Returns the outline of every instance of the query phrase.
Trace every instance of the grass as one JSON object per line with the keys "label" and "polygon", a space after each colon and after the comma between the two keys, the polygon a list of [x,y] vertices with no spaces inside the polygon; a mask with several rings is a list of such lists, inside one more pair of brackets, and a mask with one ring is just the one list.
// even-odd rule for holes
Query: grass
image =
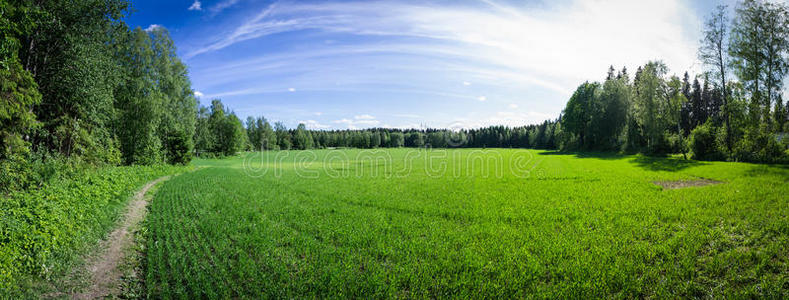
{"label": "grass", "polygon": [[[149,209],[145,267],[147,296],[155,298],[329,298],[559,297],[754,297],[785,298],[789,292],[789,175],[788,167],[722,162],[687,162],[672,158],[592,154],[567,154],[526,150],[434,150],[394,149],[376,151],[352,150],[271,152],[226,160],[199,160],[194,163],[205,168],[173,178],[161,186]],[[724,184],[664,191],[652,181],[699,179],[714,179]]]}
{"label": "grass", "polygon": [[186,169],[185,167],[161,166],[132,166],[128,167],[108,167],[75,171],[67,176],[53,180],[41,187],[22,192],[15,192],[0,198],[0,299],[11,298],[37,298],[79,288],[83,283],[80,277],[84,257],[112,230],[134,190],[152,179]]}

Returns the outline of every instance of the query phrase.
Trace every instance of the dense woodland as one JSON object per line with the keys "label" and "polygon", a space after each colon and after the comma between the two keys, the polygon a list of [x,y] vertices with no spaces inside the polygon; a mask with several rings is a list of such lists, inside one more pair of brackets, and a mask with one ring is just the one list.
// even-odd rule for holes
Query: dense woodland
{"label": "dense woodland", "polygon": [[514,147],[571,150],[616,151],[651,154],[683,153],[696,159],[771,162],[786,161],[789,108],[783,102],[783,83],[789,68],[789,10],[785,4],[749,0],[739,3],[730,19],[723,6],[711,14],[707,20],[698,56],[707,71],[697,75],[670,76],[666,65],[659,61],[651,61],[632,72],[610,68],[604,82],[586,82],[580,85],[556,120],[513,128],[502,126],[466,130],[420,129],[309,130],[302,124],[290,130],[281,123],[270,124],[264,117],[241,119],[216,98],[207,106],[200,106],[191,88],[186,66],[180,61],[166,28],[132,29],[122,21],[129,10],[129,3],[122,0],[42,1],[0,0],[0,192],[23,189],[42,183],[65,168],[112,165],[187,164],[193,156],[224,156],[247,150],[305,149],[332,147]]}

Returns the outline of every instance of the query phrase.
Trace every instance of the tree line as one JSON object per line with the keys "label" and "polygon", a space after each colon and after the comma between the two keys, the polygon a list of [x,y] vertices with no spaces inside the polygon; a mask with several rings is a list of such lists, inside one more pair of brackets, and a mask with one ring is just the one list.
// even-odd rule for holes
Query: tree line
{"label": "tree line", "polygon": [[201,107],[199,112],[195,137],[197,155],[217,156],[232,155],[240,151],[299,150],[330,148],[354,148],[369,149],[373,148],[422,147],[437,148],[460,147],[483,148],[487,147],[557,149],[557,121],[545,121],[540,124],[515,127],[499,126],[492,126],[484,128],[455,130],[441,129],[413,129],[375,128],[350,130],[308,130],[305,124],[300,124],[294,129],[289,129],[281,122],[276,122],[272,125],[265,117],[248,117],[243,125],[237,116],[223,107],[220,99],[213,99],[210,107]]}
{"label": "tree line", "polygon": [[465,130],[376,128],[360,130],[308,130],[303,123],[291,130],[280,122],[272,124],[262,117],[241,119],[215,98],[208,107],[198,105],[185,67],[176,54],[176,47],[165,28],[133,29],[122,21],[131,9],[125,0],[36,1],[0,0],[0,183],[0,192],[30,187],[51,178],[64,165],[186,164],[195,156],[231,155],[244,150],[308,149],[332,147],[374,148],[379,147],[498,147],[637,152],[650,154],[683,153],[697,159],[769,162],[786,161],[789,126],[789,106],[783,102],[783,86],[789,67],[789,11],[786,4],[749,0],[739,2],[730,20],[725,7],[719,7],[707,18],[698,55],[707,72],[697,75],[669,76],[669,69],[659,60],[641,66],[631,75],[626,68],[610,68],[604,82],[585,82],[577,88],[559,117],[538,124],[515,127],[497,126]]}

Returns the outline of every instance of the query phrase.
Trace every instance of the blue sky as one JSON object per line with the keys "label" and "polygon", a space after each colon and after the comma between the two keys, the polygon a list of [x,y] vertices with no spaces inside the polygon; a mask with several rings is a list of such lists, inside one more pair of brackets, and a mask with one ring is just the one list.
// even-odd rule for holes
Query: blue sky
{"label": "blue sky", "polygon": [[422,126],[448,128],[466,128],[493,125],[525,125],[557,117],[575,87],[586,80],[602,80],[609,65],[625,66],[633,73],[638,66],[651,59],[663,59],[673,73],[701,71],[696,54],[703,19],[717,3],[710,1],[572,1],[286,1],[208,0],[159,1],[133,0],[134,11],[126,20],[133,27],[163,26],[168,29],[176,43],[180,57],[188,65],[193,87],[203,104],[218,97],[242,118],[259,115],[294,128],[300,121],[313,129],[335,129],[381,127],[416,128]]}

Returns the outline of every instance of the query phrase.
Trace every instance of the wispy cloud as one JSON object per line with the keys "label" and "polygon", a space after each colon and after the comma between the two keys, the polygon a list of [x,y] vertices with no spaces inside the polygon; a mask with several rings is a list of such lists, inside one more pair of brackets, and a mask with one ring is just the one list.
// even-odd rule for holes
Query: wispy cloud
{"label": "wispy cloud", "polygon": [[162,26],[158,24],[152,24],[145,28],[144,31],[149,32],[153,31],[157,29],[162,28]]}
{"label": "wispy cloud", "polygon": [[[520,81],[539,86],[566,89],[580,80],[600,77],[608,64],[635,66],[657,57],[664,58],[670,67],[682,70],[694,66],[697,36],[686,32],[685,27],[697,29],[697,24],[683,25],[694,22],[683,2],[678,0],[664,1],[577,1],[547,9],[524,9],[488,1],[485,7],[465,5],[440,6],[374,2],[352,2],[308,4],[274,3],[228,34],[223,34],[214,41],[188,52],[187,58],[222,49],[239,42],[280,33],[309,29],[338,33],[373,36],[397,36],[419,38],[455,43],[454,50],[467,59],[497,66],[503,66],[521,75]],[[437,42],[426,41],[419,49],[426,52],[432,52]]]}
{"label": "wispy cloud", "polygon": [[224,0],[212,6],[208,9],[211,14],[214,15],[218,14],[224,10],[233,6],[237,4],[241,0]]}
{"label": "wispy cloud", "polygon": [[[631,70],[651,59],[663,59],[674,72],[695,71],[699,21],[685,1],[570,0],[537,5],[512,1],[451,2],[425,1],[278,2],[248,10],[230,10],[241,6],[238,0],[227,0],[211,5],[200,6],[208,15],[225,11],[222,22],[207,25],[182,48],[193,81],[208,98],[221,97],[250,113],[279,113],[258,109],[261,105],[297,108],[302,112],[282,112],[287,123],[313,118],[335,128],[355,128],[405,124],[424,120],[434,127],[457,121],[464,126],[494,125],[498,122],[514,125],[537,123],[557,116],[575,86],[586,80],[602,80],[608,65]],[[358,118],[363,112],[383,118]],[[329,117],[323,120],[316,110],[324,111]],[[469,110],[477,113],[462,118]]]}
{"label": "wispy cloud", "polygon": [[194,96],[200,98],[204,96],[205,95],[201,92],[196,90],[194,92]]}
{"label": "wispy cloud", "polygon": [[199,0],[195,0],[192,4],[192,5],[188,7],[188,10],[192,11],[194,10],[198,11],[202,10],[201,2]]}

